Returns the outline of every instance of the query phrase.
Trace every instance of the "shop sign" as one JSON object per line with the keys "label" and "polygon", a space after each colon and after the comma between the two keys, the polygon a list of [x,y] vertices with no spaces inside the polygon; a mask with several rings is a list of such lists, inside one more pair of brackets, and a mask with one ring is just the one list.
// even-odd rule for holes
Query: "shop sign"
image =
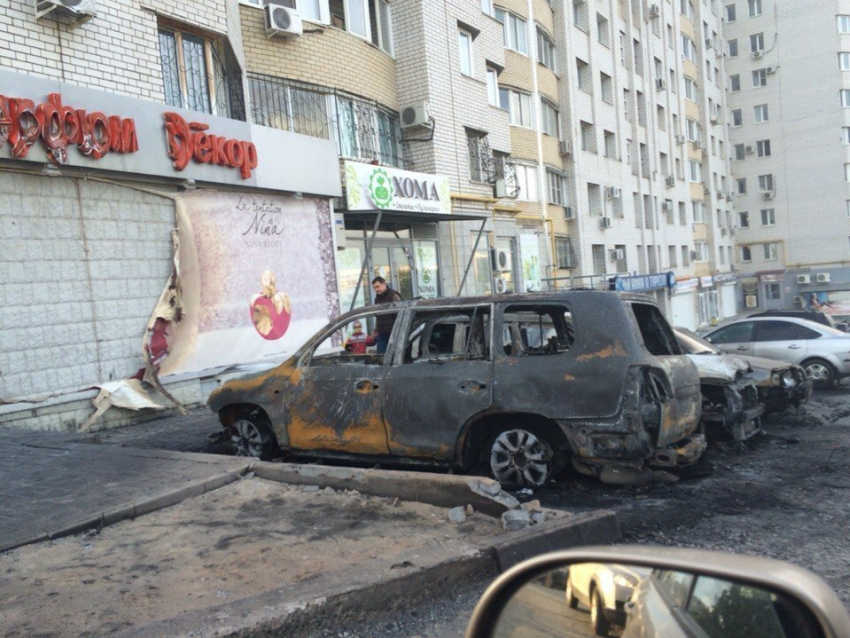
{"label": "shop sign", "polygon": [[644,275],[624,276],[617,276],[614,283],[616,291],[623,291],[636,292],[657,290],[667,288],[673,288],[675,284],[674,274],[671,272]]}
{"label": "shop sign", "polygon": [[696,290],[699,285],[699,279],[694,277],[689,279],[679,280],[675,282],[675,291],[678,293],[686,292]]}
{"label": "shop sign", "polygon": [[784,271],[782,272],[778,272],[759,274],[759,278],[762,283],[778,283],[784,281]]}
{"label": "shop sign", "polygon": [[704,276],[700,278],[700,287],[705,288],[709,288],[714,286],[714,280],[712,276]]}
{"label": "shop sign", "polygon": [[173,159],[172,166],[180,172],[185,168],[191,159],[202,164],[214,164],[238,169],[243,180],[251,176],[251,170],[258,167],[258,152],[254,143],[206,133],[210,125],[197,122],[188,122],[178,113],[168,112],[164,114],[169,156]]}
{"label": "shop sign", "polygon": [[76,145],[81,154],[96,160],[100,159],[110,151],[120,153],[135,153],[139,148],[134,119],[112,115],[108,116],[99,111],[88,112],[84,109],[77,109],[63,104],[60,93],[50,93],[46,102],[36,105],[32,99],[0,95],[0,145],[7,142],[11,148],[11,156],[17,159],[25,159],[31,148],[39,139],[47,152],[47,158],[56,165],[68,164],[67,147]]}
{"label": "shop sign", "polygon": [[715,284],[729,283],[736,282],[738,278],[737,273],[729,271],[731,272],[718,273],[713,276]]}
{"label": "shop sign", "polygon": [[436,214],[451,214],[450,188],[448,178],[428,174],[420,173],[356,162],[345,162],[346,203],[348,211],[384,210]]}

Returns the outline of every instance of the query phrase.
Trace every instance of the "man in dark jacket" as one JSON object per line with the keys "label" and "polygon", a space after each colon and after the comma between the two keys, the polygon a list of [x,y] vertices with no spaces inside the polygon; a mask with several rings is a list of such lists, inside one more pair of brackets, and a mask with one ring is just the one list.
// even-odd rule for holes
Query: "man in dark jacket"
{"label": "man in dark jacket", "polygon": [[[374,334],[376,346],[376,352],[381,355],[386,351],[390,335],[396,318],[396,314],[382,314],[377,316],[376,321]],[[390,288],[383,277],[377,276],[372,281],[372,286],[376,294],[374,303],[376,305],[398,301],[402,300],[401,295],[396,291]]]}

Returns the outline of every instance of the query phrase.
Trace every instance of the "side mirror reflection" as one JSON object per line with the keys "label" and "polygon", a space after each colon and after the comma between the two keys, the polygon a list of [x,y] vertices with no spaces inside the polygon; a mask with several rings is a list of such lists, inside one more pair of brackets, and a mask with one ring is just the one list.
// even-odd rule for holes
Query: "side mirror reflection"
{"label": "side mirror reflection", "polygon": [[490,634],[494,638],[522,638],[612,636],[624,638],[825,638],[823,630],[809,609],[794,598],[760,585],[721,578],[695,572],[618,563],[584,562],[555,567],[531,578],[515,589],[502,607]]}

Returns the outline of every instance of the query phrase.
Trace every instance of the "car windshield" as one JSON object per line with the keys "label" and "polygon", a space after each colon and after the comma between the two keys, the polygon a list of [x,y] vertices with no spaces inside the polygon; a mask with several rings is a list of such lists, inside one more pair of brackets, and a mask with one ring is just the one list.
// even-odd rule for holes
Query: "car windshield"
{"label": "car windshield", "polygon": [[674,331],[678,342],[684,351],[688,354],[723,354],[720,350],[691,331],[684,328],[676,327]]}

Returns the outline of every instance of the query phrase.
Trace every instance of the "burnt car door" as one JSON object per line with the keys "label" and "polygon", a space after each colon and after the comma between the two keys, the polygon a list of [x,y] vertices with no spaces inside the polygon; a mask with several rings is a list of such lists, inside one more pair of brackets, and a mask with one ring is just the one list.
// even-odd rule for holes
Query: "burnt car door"
{"label": "burnt car door", "polygon": [[293,450],[342,452],[354,454],[385,455],[389,453],[386,432],[381,412],[381,384],[385,371],[384,360],[390,360],[393,343],[392,337],[386,354],[379,354],[370,335],[377,315],[389,313],[398,316],[399,310],[368,313],[333,324],[320,334],[299,360],[296,379],[289,389],[286,398],[287,430],[290,446]]}
{"label": "burnt car door", "polygon": [[439,308],[413,309],[400,335],[392,366],[388,368],[382,384],[383,410],[391,453],[401,456],[449,459],[453,457],[458,434],[465,423],[475,415],[489,408],[492,401],[492,306],[487,303]]}

